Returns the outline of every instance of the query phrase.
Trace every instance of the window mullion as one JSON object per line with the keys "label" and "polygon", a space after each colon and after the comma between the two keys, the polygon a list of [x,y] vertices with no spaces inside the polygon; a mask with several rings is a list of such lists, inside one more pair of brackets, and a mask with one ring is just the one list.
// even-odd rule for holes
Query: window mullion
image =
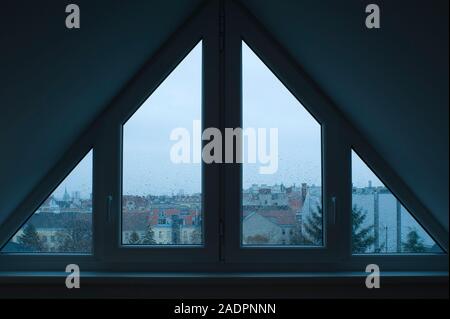
{"label": "window mullion", "polygon": [[[202,99],[202,132],[207,128],[212,127],[220,129],[221,125],[220,99],[221,93],[220,68],[221,70],[219,34],[220,29],[219,20],[219,7],[217,2],[211,3],[211,8],[207,23],[208,25],[203,34]],[[219,260],[220,248],[220,216],[221,200],[220,191],[222,178],[220,168],[220,163],[215,163],[207,164],[202,161],[202,193],[203,198],[202,207],[204,224],[203,229],[204,248],[206,253],[215,261]],[[202,141],[202,147],[209,142],[207,141]]]}
{"label": "window mullion", "polygon": [[[241,57],[241,37],[239,31],[241,26],[238,13],[232,2],[224,1],[224,48],[222,53],[223,87],[223,107],[222,111],[223,119],[222,135],[224,136],[225,128],[237,128],[242,127],[242,81],[241,72],[242,68]],[[223,259],[226,261],[239,261],[241,234],[241,191],[242,179],[241,172],[242,166],[240,163],[222,164],[223,179],[222,198],[222,204],[224,224],[224,237],[225,243]]]}
{"label": "window mullion", "polygon": [[349,259],[351,252],[351,221],[349,212],[351,207],[350,189],[351,189],[350,165],[346,150],[348,146],[339,125],[333,121],[328,121],[323,128],[323,160],[324,204],[326,231],[326,243],[330,256],[326,259],[335,260]]}
{"label": "window mullion", "polygon": [[121,140],[122,130],[117,120],[111,114],[111,119],[103,129],[99,137],[94,159],[94,206],[96,214],[94,216],[94,249],[95,257],[101,260],[113,257],[114,252],[117,248],[120,232],[119,224],[120,222],[120,208],[121,202],[120,197],[121,191]]}

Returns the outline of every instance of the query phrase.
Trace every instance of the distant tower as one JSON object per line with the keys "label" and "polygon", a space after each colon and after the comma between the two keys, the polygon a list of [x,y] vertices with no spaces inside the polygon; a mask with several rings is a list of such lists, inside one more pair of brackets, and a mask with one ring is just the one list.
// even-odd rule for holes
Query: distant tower
{"label": "distant tower", "polygon": [[69,200],[71,199],[69,194],[67,190],[67,187],[65,187],[65,191],[63,197],[63,201],[67,202],[71,201]]}
{"label": "distant tower", "polygon": [[372,188],[372,182],[370,179],[368,182],[368,187],[371,188]]}
{"label": "distant tower", "polygon": [[374,234],[375,242],[374,244],[375,248],[375,252],[378,252],[379,250],[380,243],[379,234],[379,195],[377,191],[375,191],[373,195],[374,195]]}
{"label": "distant tower", "polygon": [[72,198],[75,200],[79,200],[81,199],[81,195],[80,191],[76,191],[72,192]]}
{"label": "distant tower", "polygon": [[396,223],[397,227],[396,232],[397,248],[397,252],[400,253],[402,249],[401,234],[401,227],[402,229],[401,222],[401,204],[399,200],[397,198],[396,203],[396,212],[397,212],[396,216],[397,218]]}

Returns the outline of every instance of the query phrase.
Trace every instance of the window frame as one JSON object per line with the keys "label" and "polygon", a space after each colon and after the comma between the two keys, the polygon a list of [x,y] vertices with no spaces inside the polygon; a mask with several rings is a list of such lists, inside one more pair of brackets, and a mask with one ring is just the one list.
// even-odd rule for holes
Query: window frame
{"label": "window frame", "polygon": [[[219,166],[202,164],[202,183],[203,245],[123,245],[121,241],[122,227],[122,193],[123,149],[123,129],[124,125],[176,67],[191,51],[201,41],[202,50],[202,127],[218,126],[218,104],[215,84],[218,80],[217,67],[204,68],[205,64],[211,66],[218,64],[218,43],[214,41],[218,30],[217,17],[213,14],[214,6],[205,6],[192,21],[169,41],[163,52],[155,57],[144,68],[128,89],[123,92],[122,100],[118,101],[117,112],[112,115],[112,124],[105,131],[103,142],[105,146],[104,153],[104,158],[112,159],[108,171],[103,177],[107,184],[114,186],[108,190],[103,188],[101,198],[112,196],[111,210],[106,233],[107,240],[103,242],[104,259],[108,262],[118,263],[127,262],[137,262],[162,264],[166,263],[209,262],[217,260],[218,250],[217,226],[218,222],[218,202],[213,199],[218,197],[218,186],[215,178],[218,174]],[[107,212],[107,203],[102,203]]]}
{"label": "window frame", "polygon": [[[91,173],[91,193],[92,197],[91,202],[92,207],[91,214],[91,231],[93,236],[94,232],[94,222],[93,218],[94,204],[94,149],[90,147],[75,163],[63,177],[52,183],[51,191],[47,193],[44,196],[35,207],[32,214],[27,214],[26,218],[16,230],[9,236],[4,245],[0,245],[0,257],[1,255],[20,256],[67,256],[75,255],[86,256],[90,256],[94,255],[94,238],[92,237],[91,252],[68,252],[58,251],[54,252],[48,251],[41,252],[37,251],[27,252],[1,252],[1,251],[13,238],[29,221],[34,216],[44,203],[61,185],[71,174],[86,157],[92,151],[91,160],[91,164],[92,168]],[[51,235],[51,241],[55,241],[54,235]],[[50,238],[45,235],[42,238]]]}
{"label": "window frame", "polygon": [[278,264],[287,262],[296,263],[303,263],[320,262],[325,263],[336,262],[340,256],[336,238],[336,224],[332,221],[336,219],[330,213],[329,193],[337,197],[338,190],[331,187],[333,178],[332,159],[326,150],[333,147],[334,128],[323,114],[317,111],[318,103],[315,96],[310,103],[304,103],[305,95],[296,92],[303,92],[303,90],[294,90],[289,84],[289,75],[282,71],[283,66],[277,66],[271,62],[280,59],[286,61],[272,41],[267,41],[265,34],[245,17],[242,11],[235,7],[233,2],[226,3],[225,10],[227,19],[233,23],[225,23],[225,50],[224,54],[225,74],[225,90],[227,98],[225,102],[225,109],[229,110],[224,115],[224,127],[235,128],[243,125],[242,76],[242,43],[245,42],[249,47],[316,120],[321,126],[322,196],[324,242],[322,246],[309,247],[305,246],[242,246],[242,224],[241,220],[242,212],[242,164],[238,163],[224,165],[224,186],[226,190],[224,195],[225,237],[227,241],[224,259],[233,262]]}
{"label": "window frame", "polygon": [[[89,149],[93,149],[93,255],[67,254],[12,255],[0,253],[0,271],[51,270],[63,271],[68,263],[78,263],[81,269],[107,271],[159,271],[180,272],[180,264],[184,271],[201,272],[326,272],[365,271],[366,264],[377,263],[383,271],[448,271],[448,232],[432,216],[377,152],[370,147],[361,133],[341,115],[327,96],[286,51],[239,2],[218,0],[205,3],[167,42],[123,89],[110,105],[79,138],[58,163],[16,210],[0,227],[0,246],[6,242],[49,194],[47,190],[57,186]],[[121,198],[122,176],[122,126],[175,67],[201,39],[203,44],[203,100],[202,121],[203,127],[217,127],[223,132],[225,127],[242,127],[242,111],[241,40],[245,41],[286,87],[319,122],[322,128],[322,187],[325,247],[241,247],[241,214],[242,164],[202,164],[204,247],[162,246],[122,246],[120,242],[121,235],[120,220],[122,212]],[[445,254],[431,256],[403,255],[351,255],[351,209],[352,205],[351,174],[351,151],[352,147],[362,157],[424,228],[443,249]],[[107,197],[112,196],[109,213]],[[332,207],[332,198],[336,199],[334,213]]]}
{"label": "window frame", "polygon": [[79,145],[68,152],[58,164],[50,170],[49,174],[44,179],[30,194],[26,201],[21,204],[13,215],[4,223],[0,229],[0,251],[9,241],[28,221],[40,207],[43,203],[70,174],[91,150],[92,152],[92,248],[90,253],[53,252],[0,252],[0,270],[21,270],[40,269],[40,265],[45,264],[51,269],[61,269],[75,259],[81,266],[92,264],[95,260],[95,255],[97,251],[96,240],[96,229],[98,226],[94,218],[96,209],[95,205],[96,199],[96,195],[94,190],[97,183],[95,175],[95,165],[96,151],[94,147],[90,142],[91,135],[87,134],[81,137]]}
{"label": "window frame", "polygon": [[[384,161],[366,142],[362,134],[337,111],[333,104],[314,82],[247,11],[241,4],[231,1],[226,3],[226,16],[234,23],[226,25],[226,70],[230,73],[225,76],[228,101],[226,108],[233,111],[226,120],[228,127],[236,127],[242,124],[241,71],[241,56],[240,41],[243,40],[285,86],[322,125],[323,155],[323,207],[329,241],[328,251],[323,254],[309,255],[302,251],[291,253],[294,248],[286,248],[292,251],[286,254],[265,247],[255,248],[260,252],[248,253],[256,247],[240,248],[240,232],[236,231],[236,223],[240,223],[240,219],[228,220],[229,236],[233,241],[232,246],[227,252],[233,262],[272,262],[299,261],[307,257],[308,262],[337,263],[348,270],[364,269],[367,264],[376,263],[387,270],[448,270],[448,234],[426,210],[409,189]],[[355,147],[366,152],[368,157],[372,158],[389,178],[385,179],[383,175],[379,174],[385,183],[424,228],[441,247],[445,254],[407,255],[370,255],[361,256],[352,254],[351,226],[352,228],[351,211],[352,204],[351,149]],[[240,172],[229,168],[225,176],[233,176],[225,185],[228,189],[228,194],[233,191],[233,185],[242,185]],[[335,225],[330,220],[329,205],[332,197],[336,197]],[[227,210],[235,213],[239,206],[239,219],[241,212],[240,198],[234,193],[233,206]],[[404,189],[401,194],[397,194],[397,189]],[[375,171],[379,169],[369,164]]]}
{"label": "window frame", "polygon": [[[430,221],[430,224],[424,225],[422,218],[429,214],[417,214],[417,209],[424,213],[422,205],[416,199],[407,186],[403,184],[400,178],[383,162],[381,158],[378,158],[370,146],[366,144],[356,143],[350,146],[348,153],[348,159],[351,169],[352,163],[352,151],[354,151],[360,158],[408,212],[421,227],[422,227],[441,249],[443,253],[372,253],[356,254],[351,251],[351,262],[355,265],[367,265],[371,263],[375,263],[379,265],[381,269],[420,270],[448,269],[448,252],[445,247],[445,242],[440,241],[431,231],[430,225],[435,227],[434,230],[439,231],[438,224],[434,221]],[[351,203],[352,201],[352,171],[350,168],[350,184],[348,190]],[[379,171],[371,165],[385,168]],[[392,187],[398,187],[399,193]],[[348,214],[350,215],[352,205]],[[358,138],[353,141],[357,142]],[[393,185],[388,182],[392,181]],[[366,156],[369,156],[366,161]]]}

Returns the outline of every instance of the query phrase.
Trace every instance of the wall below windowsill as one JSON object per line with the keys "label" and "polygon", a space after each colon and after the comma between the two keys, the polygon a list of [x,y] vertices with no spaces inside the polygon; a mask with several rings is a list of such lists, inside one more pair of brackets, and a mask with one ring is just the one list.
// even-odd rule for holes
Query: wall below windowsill
{"label": "wall below windowsill", "polygon": [[368,289],[365,285],[366,273],[356,272],[288,273],[159,273],[105,272],[81,272],[81,289],[66,289],[65,284],[66,273],[61,272],[0,272],[0,298],[22,298],[26,297],[53,298],[107,297],[158,298],[445,298],[449,298],[448,272],[381,272],[380,289]]}

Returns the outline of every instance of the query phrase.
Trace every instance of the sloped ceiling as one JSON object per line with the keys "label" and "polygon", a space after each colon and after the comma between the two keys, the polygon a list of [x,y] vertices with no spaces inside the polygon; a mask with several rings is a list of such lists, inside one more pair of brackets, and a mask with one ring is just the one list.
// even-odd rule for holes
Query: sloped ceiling
{"label": "sloped ceiling", "polygon": [[65,8],[69,1],[38,1],[8,0],[0,2],[0,147],[0,224],[11,211],[16,208],[38,182],[57,162],[67,149],[147,60],[192,13],[200,5],[201,0],[159,0],[155,1],[137,0],[130,1],[108,0],[77,0],[81,13],[81,29],[68,31],[65,26]]}
{"label": "sloped ceiling", "polygon": [[[449,1],[445,0],[417,1],[407,0],[385,1],[285,0],[281,1],[263,0],[241,0],[244,5],[304,69],[390,165],[423,203],[448,231],[449,211],[449,104],[448,85],[449,55],[448,38]],[[365,28],[365,6],[370,3],[378,3],[381,13],[381,29],[369,30]]]}
{"label": "sloped ceiling", "polygon": [[[416,1],[411,0],[375,1],[381,8],[381,30],[367,30],[364,26],[366,0],[333,0],[242,0],[242,2],[297,61],[363,134],[448,231],[448,142],[448,0]],[[38,182],[54,165],[80,133],[86,128],[144,63],[196,8],[202,0],[139,0],[130,1],[108,0],[76,0],[81,10],[81,30],[66,30],[64,8],[70,2],[7,0],[0,3],[0,147],[0,222],[19,204]]]}

